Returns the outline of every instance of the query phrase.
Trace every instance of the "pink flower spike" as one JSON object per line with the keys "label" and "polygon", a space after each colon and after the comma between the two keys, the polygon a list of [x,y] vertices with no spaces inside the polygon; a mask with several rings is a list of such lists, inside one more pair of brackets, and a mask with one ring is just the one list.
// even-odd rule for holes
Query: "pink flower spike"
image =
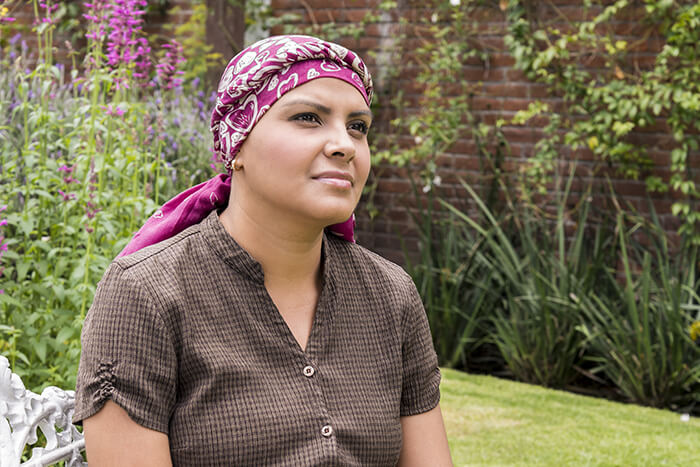
{"label": "pink flower spike", "polygon": [[8,223],[7,219],[3,219],[1,220],[0,221],[0,226],[4,226],[8,224]]}
{"label": "pink flower spike", "polygon": [[76,198],[76,195],[73,193],[66,193],[61,190],[58,190],[58,193],[62,196],[64,201],[68,201],[72,200]]}

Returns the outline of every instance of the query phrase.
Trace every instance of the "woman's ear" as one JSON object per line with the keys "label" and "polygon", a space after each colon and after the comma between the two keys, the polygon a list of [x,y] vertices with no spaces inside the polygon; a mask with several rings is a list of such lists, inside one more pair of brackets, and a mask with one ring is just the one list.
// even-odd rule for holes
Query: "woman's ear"
{"label": "woman's ear", "polygon": [[243,170],[245,162],[245,143],[239,149],[232,162],[232,168],[234,172],[238,172]]}

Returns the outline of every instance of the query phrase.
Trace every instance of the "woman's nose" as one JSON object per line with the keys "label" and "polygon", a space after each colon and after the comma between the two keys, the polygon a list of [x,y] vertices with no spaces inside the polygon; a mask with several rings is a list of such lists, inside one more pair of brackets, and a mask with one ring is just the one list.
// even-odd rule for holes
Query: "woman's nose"
{"label": "woman's nose", "polygon": [[350,162],[355,156],[355,145],[344,124],[332,129],[329,133],[328,138],[324,147],[324,154],[328,157],[334,157],[341,158],[347,162]]}

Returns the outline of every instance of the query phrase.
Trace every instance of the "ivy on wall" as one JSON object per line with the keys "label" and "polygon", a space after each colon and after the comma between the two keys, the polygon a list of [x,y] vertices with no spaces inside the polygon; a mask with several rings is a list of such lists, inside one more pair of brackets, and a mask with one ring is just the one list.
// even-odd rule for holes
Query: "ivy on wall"
{"label": "ivy on wall", "polygon": [[[697,184],[697,175],[689,162],[689,157],[698,157],[700,132],[700,4],[694,1],[658,0],[599,2],[583,1],[584,20],[571,22],[564,17],[546,24],[533,1],[509,0],[506,8],[509,32],[504,40],[518,67],[531,79],[546,85],[551,96],[560,96],[565,104],[564,109],[556,112],[544,102],[536,102],[516,117],[515,123],[523,123],[535,115],[550,117],[546,135],[538,144],[530,168],[530,174],[542,184],[551,175],[562,143],[574,149],[589,148],[599,162],[609,162],[625,177],[645,180],[648,190],[659,192],[674,190],[677,196],[671,211],[681,219],[680,235],[700,245],[700,190]],[[670,162],[670,177],[665,179],[650,172],[653,165],[646,147],[631,137],[635,131],[658,124],[667,125],[675,143]],[[632,11],[645,30],[642,40],[630,44],[615,33],[614,24]],[[650,65],[638,64],[634,58],[649,37],[660,43],[660,50]],[[596,70],[590,63],[600,63]]]}

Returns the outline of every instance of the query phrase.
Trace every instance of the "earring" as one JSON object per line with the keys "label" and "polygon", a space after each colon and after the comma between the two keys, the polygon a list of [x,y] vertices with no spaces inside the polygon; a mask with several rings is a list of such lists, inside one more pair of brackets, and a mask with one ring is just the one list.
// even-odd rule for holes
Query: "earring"
{"label": "earring", "polygon": [[236,171],[241,171],[243,168],[243,164],[241,163],[240,165],[238,159],[234,159],[232,165],[233,170]]}

